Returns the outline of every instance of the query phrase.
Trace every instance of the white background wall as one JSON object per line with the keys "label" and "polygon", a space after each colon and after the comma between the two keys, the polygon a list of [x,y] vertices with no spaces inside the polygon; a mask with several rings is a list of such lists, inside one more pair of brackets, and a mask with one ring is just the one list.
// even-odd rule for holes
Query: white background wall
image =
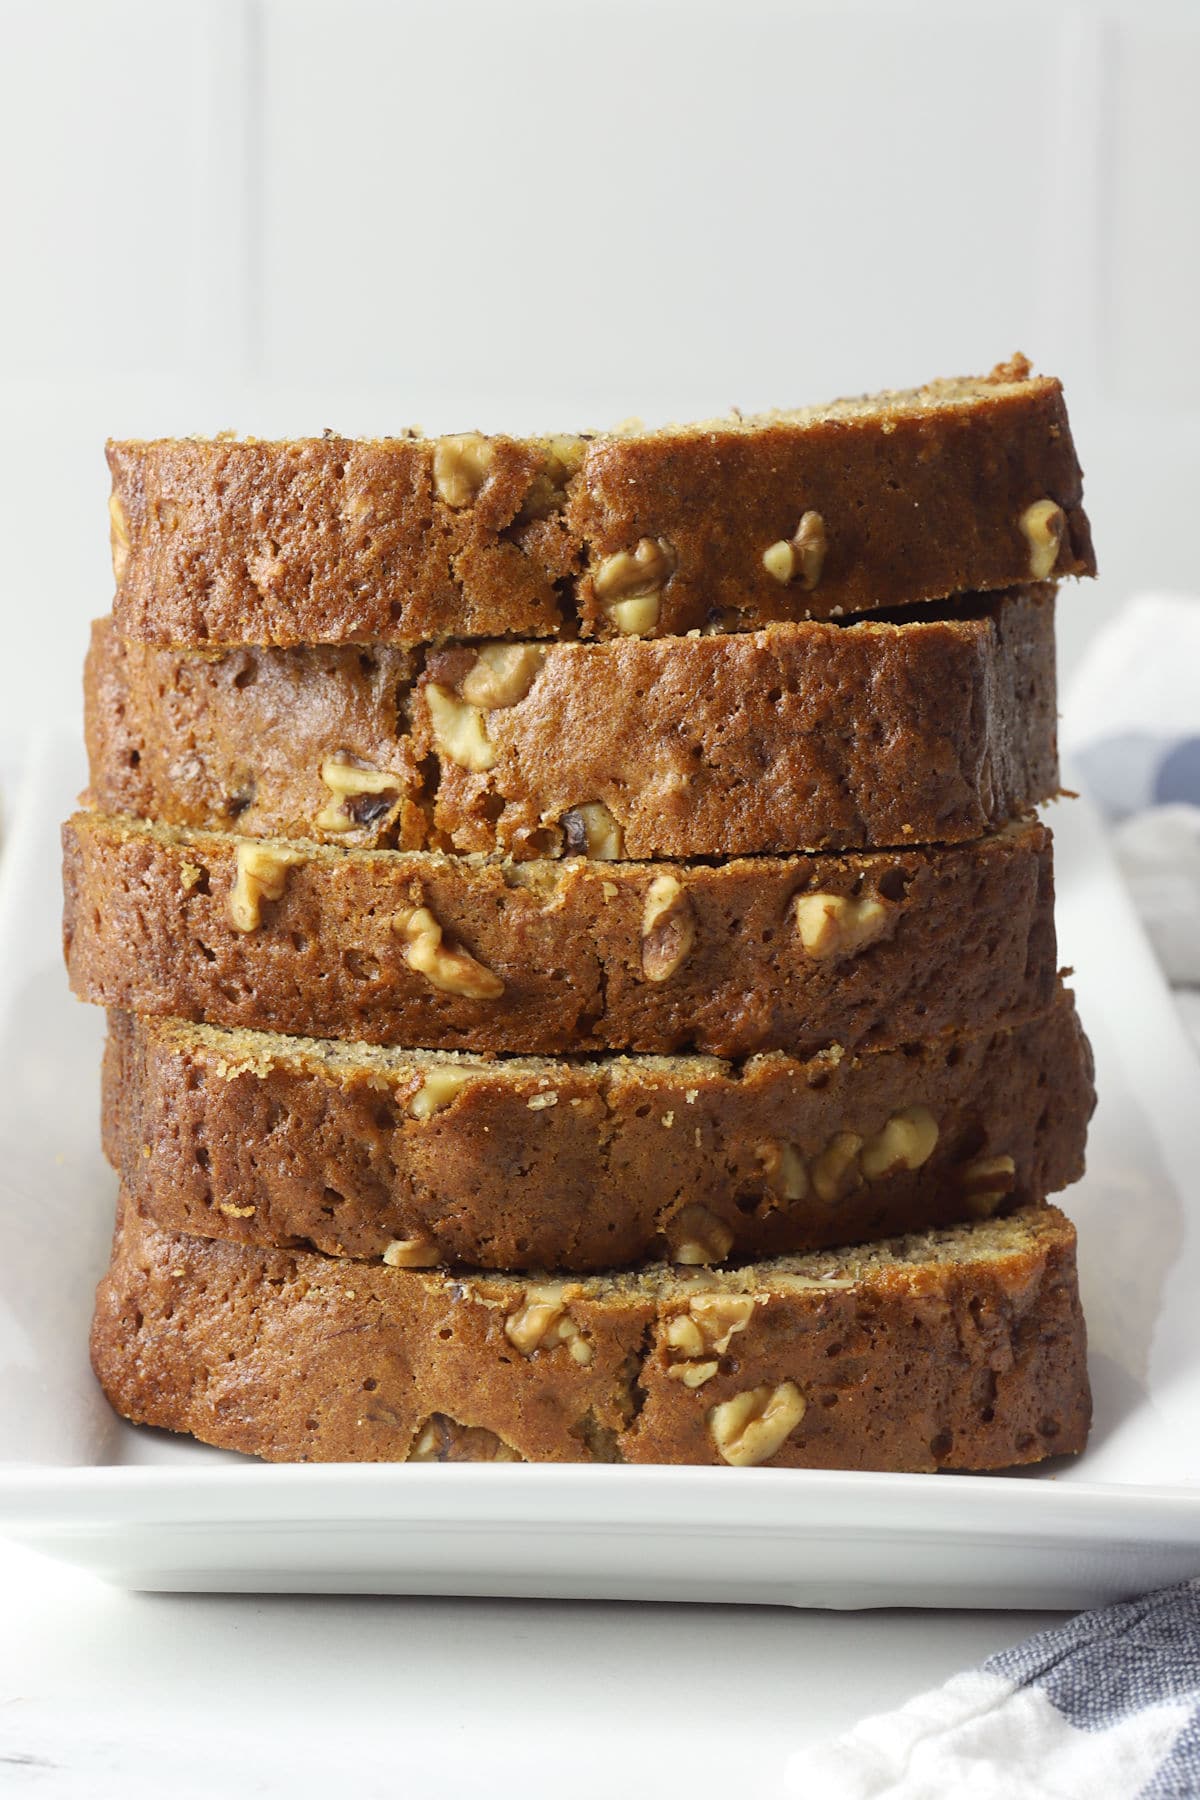
{"label": "white background wall", "polygon": [[86,620],[109,604],[103,437],[237,428],[258,433],[563,426],[792,403],[985,368],[1019,347],[1066,382],[1103,571],[1099,589],[1075,589],[1062,608],[1064,660],[1072,661],[1088,628],[1139,585],[1200,589],[1191,532],[1200,489],[1200,4],[792,4],[773,0],[128,0],[0,0],[0,539],[3,543],[0,721],[12,732],[75,711]]}

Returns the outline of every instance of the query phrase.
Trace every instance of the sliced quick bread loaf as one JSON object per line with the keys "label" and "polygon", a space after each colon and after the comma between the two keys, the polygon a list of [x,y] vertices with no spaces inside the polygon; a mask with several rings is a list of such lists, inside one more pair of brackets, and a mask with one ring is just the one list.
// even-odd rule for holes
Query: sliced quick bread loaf
{"label": "sliced quick bread loaf", "polygon": [[645,1462],[920,1471],[999,1468],[1083,1449],[1091,1416],[1084,1327],[1078,1298],[1073,1227],[1049,1207],[946,1231],[724,1272],[664,1268],[579,1281],[422,1273],[340,1262],[311,1253],[257,1250],[160,1231],[126,1206],[98,1298],[92,1337],[93,1366],[114,1407],[132,1421],[187,1432],[218,1446],[281,1461],[496,1460]]}
{"label": "sliced quick bread loaf", "polygon": [[401,438],[359,442],[335,436],[293,442],[176,440],[110,443],[112,541],[118,626],[126,636],[160,644],[388,642],[405,645],[456,638],[751,628],[774,620],[834,616],[1059,575],[1095,572],[1079,469],[1058,381],[1033,377],[1019,356],[986,379],[946,381],[800,412],[729,418],[686,427],[521,441],[510,437]]}
{"label": "sliced quick bread loaf", "polygon": [[96,626],[85,683],[92,804],[177,825],[350,843],[505,853],[517,858],[586,854],[598,859],[727,856],[969,840],[1054,794],[1058,785],[1052,589],[1043,585],[977,601],[952,619],[927,614],[905,622],[803,623],[739,635],[550,645],[510,644],[429,652],[414,687],[416,660],[401,652],[347,649],[235,651],[215,656],[123,644],[108,621]]}
{"label": "sliced quick bread loaf", "polygon": [[835,1048],[805,1062],[776,1052],[738,1064],[703,1057],[569,1059],[451,1056],[112,1016],[103,1105],[106,1147],[139,1210],[167,1228],[269,1245],[305,1243],[331,1254],[395,1259],[405,1266],[586,1269],[626,1266],[648,1256],[709,1263],[846,1242],[994,1213],[1062,1189],[1082,1172],[1086,1127],[1094,1101],[1090,1055],[1069,994],[1062,993],[1046,1014],[1017,1028],[853,1056]]}
{"label": "sliced quick bread loaf", "polygon": [[309,843],[252,840],[82,813],[64,826],[65,949],[73,988],[82,999],[124,1010],[238,1027],[440,1049],[548,1054],[612,1049],[662,1053],[693,1049],[727,1057],[783,1048],[806,1056],[835,1042],[851,1050],[1015,1023],[1050,1005],[1056,969],[1051,834],[1031,821],[963,846],[706,864],[599,863],[583,859],[512,863],[418,852],[344,851]]}

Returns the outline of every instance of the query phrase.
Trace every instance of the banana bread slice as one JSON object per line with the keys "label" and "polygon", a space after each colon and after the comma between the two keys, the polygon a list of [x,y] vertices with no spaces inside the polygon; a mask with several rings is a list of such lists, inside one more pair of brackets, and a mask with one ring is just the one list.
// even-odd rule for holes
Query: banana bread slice
{"label": "banana bread slice", "polygon": [[416,685],[411,652],[345,648],[188,653],[124,643],[108,621],[96,626],[84,685],[92,805],[173,824],[357,844],[504,852],[518,859],[582,853],[599,859],[721,856],[964,841],[1048,798],[1057,786],[1053,587],[1037,586],[976,601],[951,618],[924,612],[904,622],[802,623],[731,636],[447,649],[426,654]]}
{"label": "banana bread slice", "polygon": [[[852,1050],[1019,1022],[1050,1005],[1056,969],[1051,838],[1045,827],[1029,820],[967,845],[830,856],[683,864],[598,863],[584,859],[513,863],[419,852],[345,851],[311,843],[252,840],[81,812],[64,825],[64,945],[72,986],[81,998],[110,1007],[237,1027],[439,1049],[548,1054],[612,1049],[662,1053],[693,1049],[730,1058],[778,1048],[807,1056],[835,1042]],[[277,900],[259,899],[257,925],[249,930],[242,910],[255,864],[282,877]],[[430,922],[424,939],[405,928],[422,911]],[[431,960],[421,953],[431,934],[441,933]]]}
{"label": "banana bread slice", "polygon": [[271,1246],[304,1243],[336,1256],[387,1257],[411,1268],[447,1263],[496,1268],[597,1269],[662,1255],[693,1264],[812,1248],[996,1213],[1061,1189],[1082,1173],[1086,1127],[1094,1102],[1090,1054],[1069,994],[1062,991],[1045,1015],[1012,1029],[850,1056],[835,1047],[805,1062],[777,1052],[734,1064],[707,1057],[563,1059],[447,1055],[111,1016],[103,1107],[105,1147],[138,1208],[166,1228]]}
{"label": "banana bread slice", "polygon": [[1095,569],[1078,465],[1060,386],[1018,357],[983,379],[952,380],[798,412],[727,418],[690,426],[531,440],[476,435],[356,441],[337,436],[288,442],[183,439],[109,444],[116,619],[124,635],[160,644],[418,643],[465,637],[587,635],[752,628],[774,620],[835,616]]}
{"label": "banana bread slice", "polygon": [[91,1343],[94,1369],[113,1406],[127,1418],[277,1461],[612,1461],[922,1471],[1001,1468],[1083,1449],[1091,1419],[1073,1226],[1055,1208],[1033,1209],[963,1227],[728,1271],[668,1269],[587,1278],[444,1275],[340,1262],[308,1252],[254,1250],[162,1231],[125,1207],[98,1296]]}

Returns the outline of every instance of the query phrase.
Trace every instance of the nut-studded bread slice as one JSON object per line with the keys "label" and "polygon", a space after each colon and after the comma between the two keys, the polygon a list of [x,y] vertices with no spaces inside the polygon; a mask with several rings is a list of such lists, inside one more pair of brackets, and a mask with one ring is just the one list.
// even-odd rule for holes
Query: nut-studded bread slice
{"label": "nut-studded bread slice", "polygon": [[702,1057],[562,1060],[452,1056],[112,1016],[104,1099],[105,1146],[139,1209],[164,1227],[267,1245],[308,1243],[325,1252],[424,1267],[443,1262],[495,1268],[596,1269],[661,1255],[694,1264],[804,1249],[996,1213],[1062,1188],[1081,1174],[1086,1127],[1094,1102],[1090,1055],[1069,994],[1061,993],[1046,1015],[1013,1029],[850,1056],[835,1048],[805,1062],[775,1052],[738,1065]]}
{"label": "nut-studded bread slice", "polygon": [[724,856],[969,840],[1048,797],[1057,789],[1053,590],[1043,585],[977,601],[950,619],[925,612],[905,622],[803,623],[730,636],[451,649],[429,653],[414,688],[412,652],[345,648],[188,653],[124,644],[107,622],[96,627],[85,684],[92,804],[173,824],[353,843],[503,852],[519,858],[581,853],[601,859]]}
{"label": "nut-studded bread slice", "polygon": [[1019,356],[984,379],[947,381],[801,412],[719,420],[688,427],[523,441],[507,437],[400,438],[360,442],[338,437],[290,442],[174,440],[109,444],[117,625],[126,636],[160,644],[418,643],[470,637],[681,633],[693,628],[746,629],[775,620],[835,616],[1060,575],[1095,573],[1079,472],[1059,382],[1034,376]]}
{"label": "nut-studded bread slice", "polygon": [[92,1336],[93,1367],[115,1408],[132,1421],[187,1432],[218,1446],[281,1461],[495,1460],[652,1462],[921,1471],[999,1468],[1084,1449],[1090,1418],[1085,1335],[1077,1288],[1074,1229],[1057,1209],[1036,1209],[960,1228],[728,1271],[658,1269],[581,1280],[422,1273],[340,1262],[304,1252],[258,1250],[161,1231],[126,1206],[98,1297]]}
{"label": "nut-studded bread slice", "polygon": [[963,846],[720,863],[598,863],[585,859],[511,863],[422,852],[345,851],[310,843],[244,839],[81,812],[64,826],[64,944],[72,985],[81,998],[110,1007],[237,1027],[441,1049],[547,1054],[613,1049],[663,1053],[692,1049],[728,1057],[781,1048],[806,1056],[835,1042],[850,1050],[1018,1022],[1050,1005],[1056,969],[1051,834],[1031,821]]}

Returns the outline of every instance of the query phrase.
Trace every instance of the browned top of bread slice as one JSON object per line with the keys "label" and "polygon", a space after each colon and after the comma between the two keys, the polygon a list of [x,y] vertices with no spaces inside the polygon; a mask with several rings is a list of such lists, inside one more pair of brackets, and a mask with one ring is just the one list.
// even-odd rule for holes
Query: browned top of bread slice
{"label": "browned top of bread slice", "polygon": [[[432,1048],[547,1053],[612,1049],[665,1052],[691,1048],[731,1057],[776,1048],[809,1054],[836,1042],[852,1050],[1016,1022],[1049,1005],[1056,966],[1050,833],[1030,820],[960,847],[666,865],[576,858],[512,863],[490,858],[264,841],[283,879],[277,898],[260,897],[257,926],[235,916],[254,844],[234,836],[83,813],[64,825],[64,942],[72,985],[81,998],[128,1011],[189,1017],[214,1024]],[[425,909],[442,933],[443,969],[421,957],[404,928],[414,909]]]}
{"label": "browned top of bread slice", "polygon": [[1090,1055],[1069,995],[1062,993],[1045,1013],[1018,1026],[850,1056],[836,1046],[806,1062],[774,1051],[737,1065],[701,1056],[548,1059],[420,1052],[113,1015],[105,1101],[106,1148],[141,1207],[167,1227],[265,1244],[308,1242],[334,1254],[398,1256],[412,1267],[447,1262],[496,1268],[622,1266],[664,1254],[691,1263],[770,1254],[984,1215],[1044,1196],[1078,1178],[1093,1099]]}
{"label": "browned top of bread slice", "polygon": [[1054,1209],[730,1271],[651,1269],[636,1274],[568,1280],[454,1276],[340,1262],[308,1252],[259,1250],[183,1236],[151,1225],[126,1206],[97,1300],[91,1355],[106,1393],[124,1416],[274,1460],[474,1460],[611,1461],[908,1470],[999,1468],[1084,1448],[1090,1415],[1084,1324],[1078,1300],[1073,1227]]}
{"label": "browned top of bread slice", "polygon": [[840,615],[1095,569],[1080,477],[1059,382],[1033,376],[1020,356],[981,379],[950,380],[800,411],[727,418],[683,427],[529,439],[471,434],[445,438],[175,439],[109,444],[116,622],[126,636],[160,644],[418,643],[470,637],[643,634],[754,627],[771,621]]}

